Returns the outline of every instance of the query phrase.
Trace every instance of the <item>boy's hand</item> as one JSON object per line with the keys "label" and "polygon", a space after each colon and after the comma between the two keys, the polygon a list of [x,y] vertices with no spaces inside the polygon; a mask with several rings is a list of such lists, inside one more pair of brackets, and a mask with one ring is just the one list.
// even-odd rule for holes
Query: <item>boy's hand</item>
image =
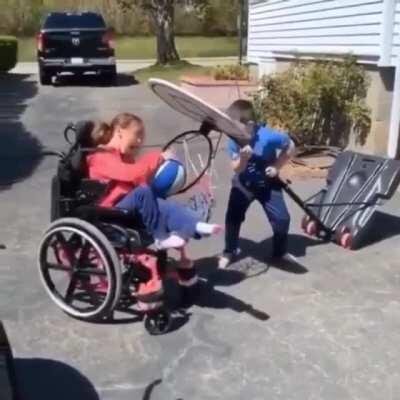
{"label": "boy's hand", "polygon": [[270,166],[266,168],[265,171],[266,176],[270,178],[275,178],[279,175],[279,171],[278,168],[274,167],[275,166]]}
{"label": "boy's hand", "polygon": [[252,157],[253,153],[253,151],[250,145],[247,145],[240,149],[240,158],[244,160],[248,160]]}

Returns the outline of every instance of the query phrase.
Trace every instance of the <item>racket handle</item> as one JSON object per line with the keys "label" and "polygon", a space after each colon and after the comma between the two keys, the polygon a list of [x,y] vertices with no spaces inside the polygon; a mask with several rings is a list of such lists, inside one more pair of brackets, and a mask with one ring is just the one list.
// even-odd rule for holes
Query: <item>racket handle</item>
{"label": "racket handle", "polygon": [[207,121],[203,121],[201,125],[199,130],[202,135],[208,136],[210,132],[214,129],[214,127],[211,123]]}
{"label": "racket handle", "polygon": [[292,181],[288,179],[283,180],[279,177],[276,178],[276,179],[282,187],[286,187],[292,184]]}

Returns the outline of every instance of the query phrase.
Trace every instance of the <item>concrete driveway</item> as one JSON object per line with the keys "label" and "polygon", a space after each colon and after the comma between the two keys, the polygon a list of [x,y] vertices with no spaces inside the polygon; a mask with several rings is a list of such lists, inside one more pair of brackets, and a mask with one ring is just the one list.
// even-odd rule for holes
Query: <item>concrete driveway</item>
{"label": "concrete driveway", "polygon": [[[58,87],[38,87],[34,77],[27,75],[0,77],[0,132],[2,143],[0,150],[0,240],[7,248],[0,251],[0,317],[4,322],[14,349],[18,375],[25,400],[62,399],[149,400],[244,400],[348,400],[400,399],[400,268],[400,221],[397,216],[400,200],[398,196],[380,212],[369,246],[357,252],[349,252],[330,244],[323,244],[305,237],[299,231],[301,212],[291,202],[292,222],[290,246],[305,268],[289,269],[267,268],[263,260],[269,251],[271,231],[258,206],[251,207],[243,233],[242,247],[247,256],[230,271],[215,271],[215,257],[222,247],[222,237],[193,243],[191,249],[203,278],[201,296],[179,328],[163,337],[149,337],[141,323],[90,324],[71,319],[51,304],[39,281],[35,261],[37,245],[49,219],[50,179],[56,168],[55,158],[39,158],[42,147],[63,149],[62,129],[69,122],[84,118],[110,118],[119,111],[132,111],[142,116],[147,125],[149,143],[162,143],[183,130],[197,125],[164,106],[144,85],[134,85],[126,76],[116,88],[97,87],[90,82],[84,86],[72,81]],[[215,220],[222,222],[229,184],[227,159],[220,153],[217,164],[219,174]],[[323,184],[317,181],[295,182],[294,188],[304,197],[312,193]]]}

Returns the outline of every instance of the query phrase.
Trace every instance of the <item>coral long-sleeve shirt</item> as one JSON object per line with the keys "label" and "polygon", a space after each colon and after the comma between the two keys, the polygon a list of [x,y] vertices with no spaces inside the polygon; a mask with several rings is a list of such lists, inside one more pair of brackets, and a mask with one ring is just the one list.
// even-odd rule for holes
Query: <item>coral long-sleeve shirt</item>
{"label": "coral long-sleeve shirt", "polygon": [[99,204],[104,207],[110,207],[114,206],[129,192],[135,187],[141,185],[148,183],[163,159],[160,151],[151,152],[142,156],[136,162],[124,162],[120,153],[115,150],[108,150],[93,153],[88,155],[86,159],[88,174],[90,179],[97,180],[109,183],[109,187],[106,194]]}

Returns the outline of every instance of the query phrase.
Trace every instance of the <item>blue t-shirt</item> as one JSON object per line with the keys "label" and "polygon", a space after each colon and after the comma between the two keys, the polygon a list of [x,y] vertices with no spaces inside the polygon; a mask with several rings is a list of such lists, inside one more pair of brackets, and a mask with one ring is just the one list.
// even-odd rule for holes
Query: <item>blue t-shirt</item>
{"label": "blue t-shirt", "polygon": [[[250,159],[245,170],[239,174],[240,183],[249,188],[263,186],[266,180],[265,175],[265,169],[276,161],[278,150],[283,150],[287,149],[290,143],[290,138],[286,133],[282,133],[269,127],[266,125],[257,125],[254,129],[252,138],[249,144],[253,150],[253,155]],[[239,159],[240,147],[234,140],[229,139],[227,151],[232,160]]]}

